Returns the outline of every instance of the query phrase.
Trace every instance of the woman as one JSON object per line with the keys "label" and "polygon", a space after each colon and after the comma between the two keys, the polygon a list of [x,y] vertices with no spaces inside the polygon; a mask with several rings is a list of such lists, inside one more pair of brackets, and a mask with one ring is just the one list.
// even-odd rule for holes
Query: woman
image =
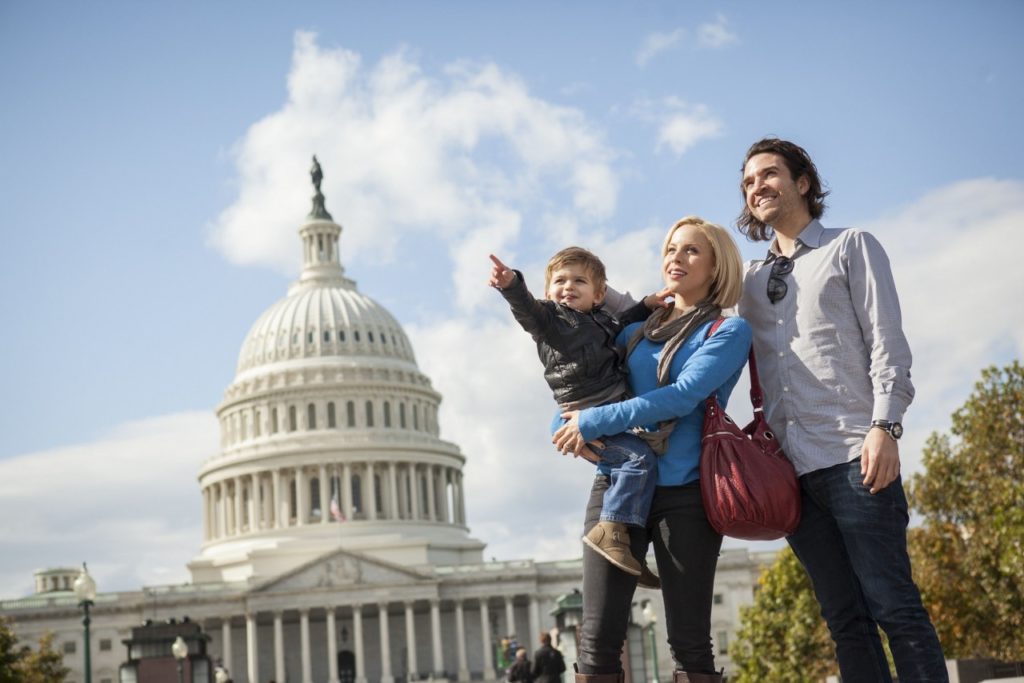
{"label": "woman", "polygon": [[[740,375],[750,349],[751,331],[744,319],[728,317],[710,338],[706,337],[712,323],[737,303],[741,293],[742,266],[737,246],[724,228],[690,216],[671,226],[663,246],[662,276],[674,296],[674,305],[656,312],[645,322],[626,327],[619,336],[618,343],[627,344],[630,383],[635,397],[618,403],[565,413],[566,423],[552,438],[562,452],[584,453],[589,441],[600,455],[600,438],[632,428],[658,426],[656,439],[668,439],[658,463],[658,484],[647,524],[661,578],[669,644],[677,666],[673,683],[714,683],[722,679],[716,672],[710,634],[710,620],[714,575],[722,538],[709,525],[703,508],[698,480],[704,400],[715,391],[724,405]],[[637,579],[601,559],[594,551],[584,547],[583,578],[583,617],[576,683],[614,683],[622,680],[620,658]],[[599,467],[586,514],[585,533],[597,523],[609,475]],[[632,533],[633,555],[643,558],[649,539]]]}

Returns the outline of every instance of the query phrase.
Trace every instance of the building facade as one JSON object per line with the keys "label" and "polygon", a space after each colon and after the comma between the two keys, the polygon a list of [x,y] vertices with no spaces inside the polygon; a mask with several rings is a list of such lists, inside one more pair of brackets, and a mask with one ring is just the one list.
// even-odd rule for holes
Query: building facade
{"label": "building facade", "polygon": [[[555,623],[550,613],[557,598],[581,586],[581,560],[483,562],[484,543],[469,536],[462,471],[465,458],[456,445],[440,439],[437,418],[441,397],[418,367],[409,340],[394,317],[346,278],[337,250],[342,229],[327,212],[318,184],[312,210],[299,230],[305,265],[296,284],[257,319],[242,345],[235,377],[216,412],[221,426],[221,449],[204,463],[198,477],[203,509],[202,545],[189,566],[191,583],[98,595],[92,610],[92,682],[115,683],[132,627],[149,620],[191,619],[211,637],[209,649],[238,683],[387,683],[415,679],[495,680],[501,677],[498,641],[513,634],[530,651]],[[0,615],[11,617],[20,640],[31,644],[45,631],[55,632],[73,683],[83,682],[82,614],[70,589],[76,569],[37,571],[34,596],[0,602]],[[739,607],[750,602],[764,557],[735,550],[723,552],[716,581],[713,629],[721,665],[728,666],[728,645],[738,626]],[[651,678],[655,657],[663,677],[672,669],[658,593],[640,589],[636,604],[649,600],[656,611],[654,653],[641,637],[633,678]]]}

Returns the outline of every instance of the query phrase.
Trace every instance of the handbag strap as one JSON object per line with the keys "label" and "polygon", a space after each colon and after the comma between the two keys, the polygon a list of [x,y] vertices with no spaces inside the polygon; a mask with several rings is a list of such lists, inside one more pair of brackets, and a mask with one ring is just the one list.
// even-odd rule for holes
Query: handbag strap
{"label": "handbag strap", "polygon": [[[750,397],[754,412],[763,412],[763,394],[760,383],[754,351],[752,345],[748,357],[748,366],[750,378]],[[706,336],[706,339],[711,337],[726,319],[720,316],[711,326]]]}

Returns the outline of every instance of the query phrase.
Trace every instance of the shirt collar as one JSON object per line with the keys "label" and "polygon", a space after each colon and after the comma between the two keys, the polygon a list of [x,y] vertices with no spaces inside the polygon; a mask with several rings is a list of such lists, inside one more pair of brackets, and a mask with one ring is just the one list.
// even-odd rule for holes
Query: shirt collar
{"label": "shirt collar", "polygon": [[[813,219],[800,233],[796,241],[798,251],[801,244],[813,250],[820,247],[822,238],[825,229],[818,219]],[[783,254],[778,249],[777,238],[773,238],[770,244],[764,263],[770,263]]]}

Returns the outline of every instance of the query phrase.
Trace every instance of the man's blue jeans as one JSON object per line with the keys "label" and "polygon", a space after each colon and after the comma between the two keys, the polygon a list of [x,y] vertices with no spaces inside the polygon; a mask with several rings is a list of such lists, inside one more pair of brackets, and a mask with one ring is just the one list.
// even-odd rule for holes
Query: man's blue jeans
{"label": "man's blue jeans", "polygon": [[610,485],[604,495],[600,520],[639,526],[645,526],[654,496],[657,477],[656,469],[657,457],[644,440],[629,432],[601,438],[603,448],[591,447],[601,459],[602,470],[610,475]]}
{"label": "man's blue jeans", "polygon": [[908,508],[900,477],[873,496],[863,482],[859,460],[805,474],[801,478],[802,514],[799,527],[787,540],[810,576],[823,614],[835,643],[843,683],[892,683],[878,630],[879,625],[887,635],[900,683],[949,681],[939,641],[912,578],[906,542]]}

